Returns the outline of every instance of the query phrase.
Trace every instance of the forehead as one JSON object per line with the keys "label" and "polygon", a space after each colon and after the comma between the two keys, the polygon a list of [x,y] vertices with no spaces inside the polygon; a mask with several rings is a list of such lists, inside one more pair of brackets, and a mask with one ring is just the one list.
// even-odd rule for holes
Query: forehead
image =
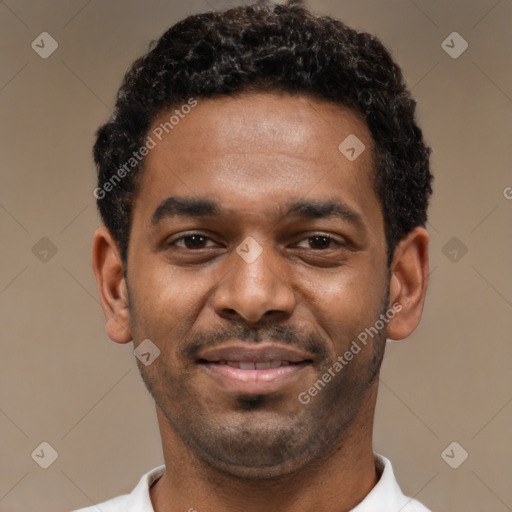
{"label": "forehead", "polygon": [[274,208],[286,197],[298,199],[308,197],[315,199],[338,196],[347,204],[378,222],[380,210],[373,188],[372,139],[364,119],[357,113],[343,106],[301,95],[270,93],[257,93],[211,99],[198,99],[196,107],[183,109],[178,105],[157,117],[148,134],[156,144],[145,157],[143,174],[134,209],[149,217],[164,198],[175,195],[218,198],[229,209],[256,213],[257,209]]}
{"label": "forehead", "polygon": [[353,110],[338,104],[298,94],[277,93],[264,93],[240,94],[236,96],[197,100],[197,105],[187,115],[175,116],[186,104],[178,105],[169,111],[161,113],[154,122],[150,134],[168,121],[172,116],[174,125],[168,128],[168,133],[163,132],[163,138],[169,149],[195,149],[194,158],[198,157],[197,151],[226,151],[245,154],[249,149],[272,154],[286,152],[302,158],[317,159],[323,156],[340,156],[336,152],[325,155],[324,149],[328,146],[336,151],[344,136],[353,135],[371,145],[372,140],[363,117]]}

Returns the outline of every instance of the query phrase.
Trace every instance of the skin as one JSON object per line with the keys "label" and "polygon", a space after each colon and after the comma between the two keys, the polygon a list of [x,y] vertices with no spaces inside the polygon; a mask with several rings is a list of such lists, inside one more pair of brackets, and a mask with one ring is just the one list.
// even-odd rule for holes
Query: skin
{"label": "skin", "polygon": [[[96,230],[93,247],[93,264],[110,339],[119,343],[134,342],[135,348],[147,337],[160,349],[160,356],[147,367],[137,360],[142,377],[155,401],[166,467],[165,475],[150,489],[155,512],[190,510],[223,512],[242,508],[247,511],[348,511],[362,501],[378,480],[372,451],[372,427],[385,339],[405,339],[417,326],[421,316],[428,281],[428,233],[418,226],[398,244],[390,270],[387,266],[383,215],[372,182],[372,139],[364,120],[348,108],[301,95],[254,93],[200,101],[196,107],[148,154],[135,203],[125,277],[118,246],[105,226]],[[312,361],[297,377],[271,393],[247,397],[227,389],[196,363],[197,352],[233,339],[251,345],[264,339],[305,349],[312,353]],[[298,394],[309,389],[348,348],[353,340],[396,302],[402,309],[307,405],[299,402]],[[158,206],[169,196],[215,199],[225,211],[222,215],[198,217],[172,216],[152,225],[151,219]],[[296,200],[325,201],[338,198],[361,218],[359,225],[337,216],[313,219],[286,215],[285,205]],[[354,133],[367,147],[355,161],[350,161],[338,150],[339,143]],[[249,265],[235,250],[249,235],[262,247],[262,254]],[[208,237],[177,240],[193,232]],[[327,241],[322,235],[330,235],[343,246]],[[169,116],[165,112],[155,125]]]}

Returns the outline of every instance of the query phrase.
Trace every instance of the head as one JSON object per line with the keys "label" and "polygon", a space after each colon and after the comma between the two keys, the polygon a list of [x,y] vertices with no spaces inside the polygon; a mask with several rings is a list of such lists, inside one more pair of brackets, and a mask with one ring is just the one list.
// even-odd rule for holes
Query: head
{"label": "head", "polygon": [[[95,193],[104,225],[95,235],[93,259],[110,338],[120,343],[134,342],[135,348],[148,338],[161,354],[148,365],[138,363],[143,378],[156,403],[161,428],[169,430],[200,462],[238,476],[263,477],[283,475],[346,445],[365,427],[370,433],[380,368],[386,338],[403,339],[415,329],[421,316],[428,276],[428,237],[425,226],[432,179],[428,163],[429,152],[414,118],[414,102],[406,89],[400,69],[377,38],[353,30],[331,17],[316,17],[300,5],[257,5],[191,16],[171,27],[129,70],[120,89],[112,119],[99,129],[94,150],[99,179]],[[280,385],[255,391],[249,387],[236,388],[215,374],[212,352],[237,341],[253,348],[270,342],[296,350],[303,357],[300,368]],[[327,372],[331,377],[325,386],[299,400]]]}

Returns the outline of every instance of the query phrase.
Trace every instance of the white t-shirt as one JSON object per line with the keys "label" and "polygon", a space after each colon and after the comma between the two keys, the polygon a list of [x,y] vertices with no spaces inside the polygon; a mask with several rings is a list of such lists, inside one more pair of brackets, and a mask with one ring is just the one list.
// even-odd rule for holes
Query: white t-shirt
{"label": "white t-shirt", "polygon": [[[404,496],[395,478],[391,463],[388,459],[375,453],[375,459],[377,467],[382,473],[378,482],[366,497],[350,512],[432,512],[419,502],[411,498]],[[142,476],[138,484],[130,494],[119,496],[99,504],[73,511],[74,512],[116,512],[155,512],[151,502],[149,490],[152,484],[162,476],[165,470],[165,465],[161,465]]]}

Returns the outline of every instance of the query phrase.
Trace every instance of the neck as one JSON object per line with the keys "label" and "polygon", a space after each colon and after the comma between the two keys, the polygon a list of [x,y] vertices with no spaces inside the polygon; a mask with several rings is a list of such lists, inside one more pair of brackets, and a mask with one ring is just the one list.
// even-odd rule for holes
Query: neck
{"label": "neck", "polygon": [[376,393],[376,388],[367,397],[343,438],[320,459],[309,463],[290,474],[270,479],[241,479],[206,466],[196,459],[176,435],[161,411],[157,407],[157,412],[163,444],[166,469],[164,475],[149,491],[155,512],[200,511],[207,509],[213,512],[225,512],[241,508],[248,512],[259,512],[278,509],[282,512],[302,512],[307,509],[319,512],[348,512],[361,502],[376,484],[378,480],[372,447],[372,427]]}

